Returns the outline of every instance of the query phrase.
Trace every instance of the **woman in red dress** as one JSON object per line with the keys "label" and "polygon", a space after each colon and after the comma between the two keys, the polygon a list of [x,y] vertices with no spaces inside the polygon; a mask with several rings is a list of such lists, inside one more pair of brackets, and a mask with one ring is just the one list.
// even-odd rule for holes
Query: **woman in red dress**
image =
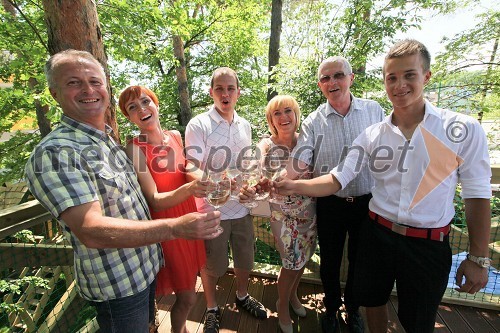
{"label": "woman in red dress", "polygon": [[[123,91],[119,98],[119,106],[124,115],[139,128],[140,134],[129,141],[126,148],[127,154],[133,162],[141,188],[149,205],[151,213],[153,219],[179,217],[188,213],[197,211],[194,196],[203,197],[207,186],[198,180],[188,181],[185,172],[186,164],[181,136],[178,131],[163,131],[160,125],[158,108],[159,104],[157,96],[150,89],[140,86],[130,86]],[[187,316],[195,301],[195,286],[198,273],[205,263],[206,257],[204,244],[203,240],[193,240],[177,239],[161,243],[166,264],[157,275],[157,286],[156,295],[168,295],[174,292],[176,296],[176,300],[171,309],[171,327],[173,333],[188,333],[186,326]]]}

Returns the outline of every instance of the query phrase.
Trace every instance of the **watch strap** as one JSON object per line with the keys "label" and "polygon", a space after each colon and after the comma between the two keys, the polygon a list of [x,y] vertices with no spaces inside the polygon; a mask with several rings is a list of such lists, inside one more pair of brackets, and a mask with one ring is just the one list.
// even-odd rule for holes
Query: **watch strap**
{"label": "watch strap", "polygon": [[481,267],[486,268],[491,266],[491,259],[487,257],[480,257],[474,256],[469,253],[467,255],[467,259],[475,263]]}

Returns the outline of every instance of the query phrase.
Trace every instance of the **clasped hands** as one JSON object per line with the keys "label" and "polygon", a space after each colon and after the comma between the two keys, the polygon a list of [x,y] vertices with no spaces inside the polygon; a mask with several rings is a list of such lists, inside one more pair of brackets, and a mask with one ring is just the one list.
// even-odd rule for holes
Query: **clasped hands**
{"label": "clasped hands", "polygon": [[240,202],[243,203],[248,202],[254,200],[257,193],[264,192],[268,192],[284,196],[289,195],[295,194],[295,181],[285,177],[284,177],[277,181],[272,181],[263,177],[260,182],[256,186],[250,187],[245,185],[240,189],[239,198]]}

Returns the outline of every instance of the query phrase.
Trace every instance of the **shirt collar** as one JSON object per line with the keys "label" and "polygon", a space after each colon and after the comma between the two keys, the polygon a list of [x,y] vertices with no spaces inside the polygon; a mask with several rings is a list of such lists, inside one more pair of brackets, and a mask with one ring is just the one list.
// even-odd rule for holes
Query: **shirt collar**
{"label": "shirt collar", "polygon": [[[212,105],[208,113],[209,117],[217,123],[225,122],[228,123],[217,111],[215,107],[215,105]],[[238,115],[236,111],[237,110],[234,110],[233,115],[233,122],[231,123],[238,124],[241,118]]]}
{"label": "shirt collar", "polygon": [[439,113],[434,105],[426,99],[424,99],[425,105],[424,121],[430,116],[440,117]]}
{"label": "shirt collar", "polygon": [[94,127],[88,125],[77,121],[67,115],[63,114],[61,118],[61,124],[72,129],[76,131],[82,132],[91,138],[95,141],[97,141],[110,138],[113,132],[112,128],[107,124],[105,124],[105,132],[99,130]]}
{"label": "shirt collar", "polygon": [[335,114],[335,115],[343,117],[347,117],[352,111],[357,110],[361,110],[361,108],[356,98],[351,93],[350,96],[351,101],[349,109],[349,112],[344,116],[338,113],[330,104],[327,99],[325,111],[326,115],[327,116],[331,114]]}
{"label": "shirt collar", "polygon": [[[430,117],[440,117],[438,112],[435,106],[426,99],[424,99],[425,104],[424,111],[424,115],[423,122],[424,122]],[[392,123],[392,118],[394,111],[392,111],[389,115],[385,117],[382,123],[386,123],[386,124],[391,127],[395,127]]]}

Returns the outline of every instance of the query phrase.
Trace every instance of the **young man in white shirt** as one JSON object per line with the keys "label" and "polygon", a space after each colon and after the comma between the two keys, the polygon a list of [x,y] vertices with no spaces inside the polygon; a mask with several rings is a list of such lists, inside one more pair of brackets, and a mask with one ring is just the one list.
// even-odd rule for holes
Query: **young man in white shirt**
{"label": "young man in white shirt", "polygon": [[332,194],[345,187],[357,174],[363,165],[368,164],[375,182],[369,207],[370,211],[361,232],[354,282],[354,297],[366,310],[369,328],[371,333],[386,332],[388,320],[386,303],[396,282],[399,306],[398,317],[407,332],[433,332],[437,307],[445,291],[451,266],[451,252],[448,236],[454,212],[453,200],[457,183],[461,182],[470,241],[469,257],[461,263],[456,276],[457,291],[474,294],[485,286],[488,280],[487,268],[490,263],[488,245],[491,221],[490,200],[491,195],[490,182],[491,173],[485,133],[478,122],[471,117],[435,107],[423,98],[423,91],[431,76],[429,52],[423,44],[414,40],[404,40],[393,46],[385,58],[383,73],[386,92],[393,105],[393,112],[382,122],[371,126],[358,136],[345,160],[329,174],[309,180],[292,181],[287,179],[274,185],[279,194],[299,193],[306,195],[324,196]]}
{"label": "young man in white shirt", "polygon": [[[214,71],[211,82],[210,95],[214,100],[214,104],[210,110],[191,119],[186,128],[186,158],[199,168],[191,172],[190,176],[199,178],[203,177],[203,173],[215,168],[219,168],[234,155],[238,155],[251,145],[251,128],[249,122],[238,115],[234,109],[240,94],[239,80],[235,71],[226,67],[221,67]],[[267,318],[267,312],[261,303],[248,294],[247,288],[249,276],[254,264],[254,232],[252,220],[248,209],[237,201],[231,200],[219,209],[221,213],[221,224],[223,231],[221,235],[209,242],[205,242],[207,257],[206,266],[201,273],[207,304],[207,311],[204,326],[204,333],[218,333],[221,317],[221,312],[216,301],[216,288],[218,278],[224,275],[229,264],[228,255],[228,241],[231,247],[234,263],[234,269],[237,285],[236,304],[246,310],[259,319]],[[196,198],[199,212],[208,212],[214,209],[202,198]]]}

